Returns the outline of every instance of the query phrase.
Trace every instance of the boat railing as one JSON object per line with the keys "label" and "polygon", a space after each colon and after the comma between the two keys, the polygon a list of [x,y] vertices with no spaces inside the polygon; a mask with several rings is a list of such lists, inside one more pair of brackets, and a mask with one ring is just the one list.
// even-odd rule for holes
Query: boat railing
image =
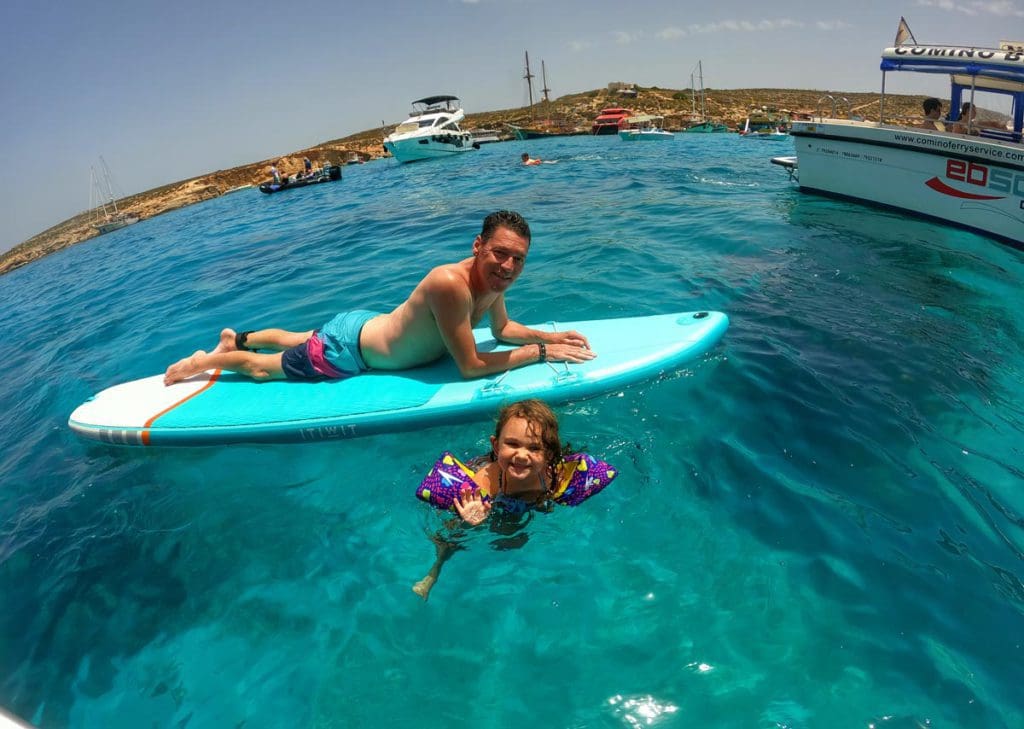
{"label": "boat railing", "polygon": [[829,118],[838,118],[837,114],[840,109],[840,106],[845,107],[845,113],[847,118],[852,118],[852,107],[850,101],[845,97],[841,97],[837,98],[831,95],[826,95],[819,98],[817,102],[817,106],[815,114],[815,118],[820,122],[824,117],[822,113],[822,104],[827,100],[830,105],[830,114]]}
{"label": "boat railing", "polygon": [[1007,142],[1021,143],[1022,135],[1009,130],[1004,130],[988,127],[982,127],[978,129],[978,135],[983,138],[989,138]]}

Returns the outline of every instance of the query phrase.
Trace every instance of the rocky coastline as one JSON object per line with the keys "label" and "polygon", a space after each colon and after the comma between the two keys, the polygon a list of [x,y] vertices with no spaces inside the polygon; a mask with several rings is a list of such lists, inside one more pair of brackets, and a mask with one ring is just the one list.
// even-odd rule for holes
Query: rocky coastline
{"label": "rocky coastline", "polygon": [[[382,146],[382,131],[375,128],[279,157],[270,158],[225,170],[219,170],[125,197],[117,202],[121,211],[144,219],[267,181],[269,165],[275,163],[284,175],[302,170],[304,156],[316,165],[329,162],[340,164],[368,161],[387,156]],[[464,129],[484,128],[507,129],[509,125],[529,125],[540,120],[554,120],[587,134],[593,119],[601,109],[610,106],[626,106],[635,112],[662,115],[668,129],[685,127],[699,103],[689,89],[679,90],[612,84],[607,88],[565,96],[533,107],[468,114],[462,125]],[[878,95],[874,93],[852,93],[806,90],[767,89],[720,90],[706,89],[705,104],[708,117],[738,130],[749,115],[766,114],[781,118],[800,113],[813,113],[827,103],[827,96],[846,99],[851,113],[870,119],[878,118]],[[0,276],[54,252],[99,235],[91,222],[92,211],[85,211],[38,234],[0,255]],[[920,115],[923,96],[886,95],[887,115],[914,117]]]}

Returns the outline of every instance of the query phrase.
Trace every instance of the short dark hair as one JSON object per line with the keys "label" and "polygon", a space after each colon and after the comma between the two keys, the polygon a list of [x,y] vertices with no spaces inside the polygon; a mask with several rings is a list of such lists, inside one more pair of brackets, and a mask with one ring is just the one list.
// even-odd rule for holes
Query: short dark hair
{"label": "short dark hair", "polygon": [[925,99],[922,103],[923,109],[926,115],[934,110],[941,110],[941,102],[939,99],[932,97]]}
{"label": "short dark hair", "polygon": [[526,239],[529,244],[531,240],[531,232],[527,221],[517,212],[506,210],[500,210],[486,216],[479,237],[485,242],[491,238],[499,227],[504,227]]}

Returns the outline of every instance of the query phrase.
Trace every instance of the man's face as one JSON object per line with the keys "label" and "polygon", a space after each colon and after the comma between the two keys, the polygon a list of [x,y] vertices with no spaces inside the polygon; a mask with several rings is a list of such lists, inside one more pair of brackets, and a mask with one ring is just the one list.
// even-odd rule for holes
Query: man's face
{"label": "man's face", "polygon": [[485,241],[478,235],[474,243],[474,253],[478,267],[485,282],[489,289],[496,292],[503,292],[512,284],[522,271],[529,248],[529,244],[526,239],[505,227],[498,227],[489,240]]}

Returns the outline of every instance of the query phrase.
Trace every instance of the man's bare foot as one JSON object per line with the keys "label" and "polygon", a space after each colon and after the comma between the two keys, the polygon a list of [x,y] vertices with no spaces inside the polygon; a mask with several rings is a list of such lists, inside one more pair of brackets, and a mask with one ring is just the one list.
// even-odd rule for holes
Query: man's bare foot
{"label": "man's bare foot", "polygon": [[435,577],[429,575],[418,582],[412,587],[412,591],[421,597],[425,601],[428,599],[429,593],[436,581]]}
{"label": "man's bare foot", "polygon": [[226,328],[221,331],[218,344],[211,352],[211,354],[234,351],[238,349],[236,345],[236,332],[230,328]]}
{"label": "man's bare foot", "polygon": [[205,351],[197,350],[192,356],[183,359],[172,365],[166,370],[164,378],[164,384],[169,385],[188,378],[206,369],[202,364],[200,360],[207,355]]}

